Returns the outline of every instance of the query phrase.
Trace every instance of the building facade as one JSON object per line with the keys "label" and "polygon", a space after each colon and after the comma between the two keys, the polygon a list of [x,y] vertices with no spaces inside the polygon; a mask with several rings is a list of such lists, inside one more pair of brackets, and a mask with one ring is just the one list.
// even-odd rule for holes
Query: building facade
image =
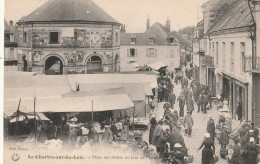
{"label": "building facade", "polygon": [[120,60],[120,64],[121,71],[126,71],[131,63],[136,63],[142,66],[152,63],[160,61],[168,66],[167,68],[172,71],[176,68],[180,66],[180,53],[181,49],[180,47],[180,43],[176,35],[170,33],[170,23],[168,19],[166,22],[166,27],[164,27],[159,23],[154,23],[150,28],[150,21],[148,17],[147,24],[147,30],[143,33],[129,33],[121,32],[121,45],[120,52],[121,56]]}
{"label": "building facade", "polygon": [[120,64],[120,24],[94,3],[90,0],[80,0],[76,1],[72,0],[50,0],[36,10],[32,13],[25,17],[17,23],[18,27],[19,40],[18,45],[18,65],[20,70],[38,72],[48,74],[59,74],[82,73],[105,72],[110,72],[119,71]]}
{"label": "building facade", "polygon": [[4,19],[4,65],[17,65],[17,47],[18,33],[17,26],[15,26],[13,25],[13,21],[10,21],[9,24]]}
{"label": "building facade", "polygon": [[[200,69],[206,70],[206,84],[215,89],[215,93],[223,93],[223,97],[228,100],[233,119],[239,119],[243,117],[247,120],[253,121],[260,128],[260,106],[257,100],[260,99],[259,95],[260,89],[259,83],[260,83],[259,73],[260,67],[259,62],[260,58],[259,51],[259,28],[260,20],[259,11],[259,1],[257,0],[252,3],[250,2],[248,7],[247,1],[239,0],[232,3],[226,11],[216,20],[215,24],[211,25],[200,40],[200,47],[201,51],[204,51],[204,57],[206,68],[200,64]],[[209,23],[204,20],[204,25]]]}

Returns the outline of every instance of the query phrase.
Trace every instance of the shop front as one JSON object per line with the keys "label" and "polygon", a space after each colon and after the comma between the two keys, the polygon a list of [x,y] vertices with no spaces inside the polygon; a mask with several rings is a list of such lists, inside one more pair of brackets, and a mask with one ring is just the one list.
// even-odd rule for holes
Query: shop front
{"label": "shop front", "polygon": [[228,100],[229,104],[229,107],[231,111],[232,117],[233,119],[240,120],[243,116],[247,121],[248,119],[248,83],[244,83],[240,81],[225,74],[223,76],[223,98]]}

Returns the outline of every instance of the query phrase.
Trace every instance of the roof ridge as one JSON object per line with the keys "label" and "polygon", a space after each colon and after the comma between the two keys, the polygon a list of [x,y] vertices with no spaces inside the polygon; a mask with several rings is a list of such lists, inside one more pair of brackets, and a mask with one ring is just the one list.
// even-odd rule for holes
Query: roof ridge
{"label": "roof ridge", "polygon": [[210,27],[205,34],[208,34],[215,31],[211,31],[219,22],[220,24],[220,20],[225,16],[228,14],[229,14],[231,8],[232,9],[236,7],[238,7],[238,5],[242,3],[244,0],[237,0],[233,2],[222,15],[218,17],[213,25],[211,26]]}

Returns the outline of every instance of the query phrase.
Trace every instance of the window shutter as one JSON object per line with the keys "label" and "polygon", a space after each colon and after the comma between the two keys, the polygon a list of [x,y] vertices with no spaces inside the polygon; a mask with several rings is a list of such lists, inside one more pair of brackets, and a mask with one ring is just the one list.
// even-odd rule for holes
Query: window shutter
{"label": "window shutter", "polygon": [[155,47],[154,50],[155,57],[157,57],[157,49]]}
{"label": "window shutter", "polygon": [[137,57],[138,56],[138,52],[136,48],[135,50],[135,56]]}
{"label": "window shutter", "polygon": [[127,57],[130,57],[130,49],[128,47],[127,52]]}
{"label": "window shutter", "polygon": [[146,48],[146,56],[149,57],[149,50],[150,49]]}

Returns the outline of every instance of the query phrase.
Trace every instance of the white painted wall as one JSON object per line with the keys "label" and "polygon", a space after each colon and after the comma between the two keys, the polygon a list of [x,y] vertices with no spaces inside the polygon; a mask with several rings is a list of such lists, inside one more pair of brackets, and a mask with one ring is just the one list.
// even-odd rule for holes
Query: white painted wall
{"label": "white painted wall", "polygon": [[[120,50],[120,71],[125,71],[128,66],[126,65],[131,61],[135,61],[135,63],[137,63],[141,65],[145,65],[151,63],[160,61],[167,65],[168,65],[168,69],[172,71],[176,68],[180,66],[180,46],[160,46],[156,45],[152,46],[146,46],[126,45],[121,45]],[[155,48],[157,52],[157,56],[155,57],[147,57],[146,54],[146,49],[148,48]],[[127,55],[128,51],[129,48],[135,48],[137,51],[137,56],[133,57],[130,57]],[[174,55],[172,58],[171,53],[172,49],[174,51]]]}
{"label": "white painted wall", "polygon": [[[237,33],[223,34],[214,36],[210,36],[211,40],[211,50],[210,54],[214,55],[215,68],[216,67],[215,73],[224,73],[240,81],[248,83],[248,119],[252,121],[252,75],[248,72],[243,71],[242,68],[242,59],[240,45],[241,42],[245,43],[245,56],[252,56],[252,45],[250,37],[248,32],[239,32],[241,33]],[[232,71],[231,66],[231,61],[232,57],[230,52],[231,42],[235,43],[234,44],[234,51],[233,56],[234,68]],[[219,50],[218,51],[219,62],[217,65],[216,60],[216,42],[218,42],[218,46]],[[225,42],[225,55],[223,55],[223,49],[222,51],[223,42]],[[221,87],[217,87],[216,94],[220,91]],[[225,65],[223,65],[222,61],[225,61]],[[214,50],[212,47],[213,42],[214,44]]]}

